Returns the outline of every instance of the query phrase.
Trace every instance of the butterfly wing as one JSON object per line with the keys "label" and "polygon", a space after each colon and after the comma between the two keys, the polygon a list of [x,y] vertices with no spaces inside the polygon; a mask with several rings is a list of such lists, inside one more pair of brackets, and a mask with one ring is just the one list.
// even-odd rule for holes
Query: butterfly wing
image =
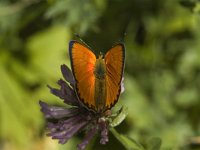
{"label": "butterfly wing", "polygon": [[74,77],[76,81],[76,91],[79,98],[88,108],[93,108],[94,110],[95,105],[94,94],[94,90],[95,78],[93,73],[94,69],[94,66],[96,61],[96,57],[91,50],[86,47],[80,43],[76,41],[71,41],[69,45],[69,51],[71,62],[71,66]]}
{"label": "butterfly wing", "polygon": [[106,98],[106,102],[105,104],[107,109],[111,108],[117,101],[119,97],[121,90],[121,82],[123,74],[124,68],[125,52],[125,48],[123,44],[122,43],[118,43],[120,44],[117,44],[108,51],[105,56],[106,72],[106,87],[107,87],[106,91],[107,95]]}

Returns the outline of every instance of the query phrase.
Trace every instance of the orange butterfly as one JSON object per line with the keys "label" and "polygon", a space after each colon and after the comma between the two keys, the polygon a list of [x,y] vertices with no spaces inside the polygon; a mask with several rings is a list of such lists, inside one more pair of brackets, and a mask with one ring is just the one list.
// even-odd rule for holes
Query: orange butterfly
{"label": "orange butterfly", "polygon": [[121,90],[121,84],[124,68],[125,53],[125,49],[124,44],[120,43],[115,45],[106,53],[105,58],[101,53],[97,58],[93,52],[86,46],[76,41],[70,41],[69,46],[69,51],[72,71],[76,82],[76,92],[80,100],[87,108],[91,109],[96,112],[102,112],[106,110],[111,108],[117,101],[119,97]]}

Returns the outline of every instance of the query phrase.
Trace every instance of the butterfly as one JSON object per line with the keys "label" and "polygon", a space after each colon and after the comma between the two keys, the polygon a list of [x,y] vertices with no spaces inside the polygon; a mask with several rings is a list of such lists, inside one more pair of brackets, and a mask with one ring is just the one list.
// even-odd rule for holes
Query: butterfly
{"label": "butterfly", "polygon": [[69,53],[71,64],[71,68],[76,82],[75,87],[77,95],[79,99],[87,108],[96,112],[102,112],[112,108],[118,100],[119,96],[121,92],[121,86],[122,78],[124,70],[125,52],[125,47],[123,43],[119,43],[115,44],[112,48],[108,50],[104,56],[101,52],[98,57],[94,54],[90,48],[84,44],[74,40],[69,42]]}

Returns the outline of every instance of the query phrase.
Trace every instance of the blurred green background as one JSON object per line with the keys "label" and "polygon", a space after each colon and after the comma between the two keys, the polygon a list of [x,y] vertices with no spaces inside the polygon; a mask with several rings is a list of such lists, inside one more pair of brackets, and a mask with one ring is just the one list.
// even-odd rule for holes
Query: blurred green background
{"label": "blurred green background", "polygon": [[[74,39],[74,33],[78,33],[96,52],[100,51],[105,52],[116,42],[124,38],[126,49],[125,86],[125,90],[115,108],[118,109],[122,105],[128,106],[128,116],[124,122],[117,128],[118,132],[129,136],[145,146],[149,139],[153,137],[158,137],[162,139],[162,150],[195,150],[200,149],[200,33],[200,2],[196,0],[90,0],[1,0],[0,3],[0,149],[7,150],[57,150],[76,149],[76,144],[81,141],[82,135],[72,138],[67,144],[63,145],[58,144],[57,141],[45,136],[45,121],[38,104],[40,99],[51,104],[62,104],[62,101],[50,94],[46,84],[57,87],[56,82],[62,76],[60,70],[60,65],[65,64],[69,65],[68,46],[69,41]],[[110,134],[110,142],[105,146],[99,145],[99,140],[93,140],[87,149],[107,149],[120,150],[125,148]]]}

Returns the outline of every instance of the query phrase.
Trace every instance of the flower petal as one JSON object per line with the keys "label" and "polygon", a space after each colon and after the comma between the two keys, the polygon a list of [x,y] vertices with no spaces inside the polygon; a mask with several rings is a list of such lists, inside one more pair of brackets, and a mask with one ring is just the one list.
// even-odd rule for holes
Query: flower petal
{"label": "flower petal", "polygon": [[87,145],[91,140],[97,132],[97,128],[95,126],[94,128],[88,131],[84,139],[81,143],[77,145],[77,148],[80,150],[84,150]]}
{"label": "flower petal", "polygon": [[69,118],[68,119],[63,121],[63,128],[66,129],[67,129],[76,124],[82,121],[86,121],[85,117],[83,117],[83,116],[79,114],[79,115],[74,116]]}
{"label": "flower petal", "polygon": [[62,65],[61,66],[61,71],[63,76],[65,80],[69,82],[71,85],[75,86],[75,81],[72,73],[70,69],[64,64]]}
{"label": "flower petal", "polygon": [[100,143],[103,144],[105,144],[109,141],[108,136],[108,125],[106,120],[101,118],[99,120],[99,127],[101,135]]}
{"label": "flower petal", "polygon": [[71,88],[66,82],[61,79],[56,82],[61,86],[61,90],[60,88],[62,95],[63,93],[64,98],[64,102],[67,103],[71,103],[73,105],[80,105],[80,103],[74,89]]}
{"label": "flower petal", "polygon": [[44,114],[46,118],[57,119],[63,118],[65,117],[69,117],[73,116],[78,113],[78,112],[77,108],[72,108],[68,109],[63,107],[53,106],[51,106],[44,102],[40,101],[39,100],[40,107],[41,105],[41,110]]}
{"label": "flower petal", "polygon": [[[57,128],[57,131],[53,132],[51,132],[47,135],[49,136],[52,136],[52,139],[58,139],[59,141],[59,143],[63,144],[65,143],[75,134],[87,124],[87,121],[81,121],[83,122],[79,122],[73,125],[68,129],[60,130]],[[61,124],[60,127],[62,126]]]}
{"label": "flower petal", "polygon": [[51,87],[52,86],[47,85],[47,86],[50,90],[52,94],[55,94],[53,95],[60,97],[58,98],[63,99],[66,104],[72,105],[76,106],[79,105],[79,102],[76,96],[75,91],[72,90],[74,89],[70,89],[72,88],[68,86],[67,83],[60,79],[58,82],[58,83],[61,87],[60,89],[56,89]]}

